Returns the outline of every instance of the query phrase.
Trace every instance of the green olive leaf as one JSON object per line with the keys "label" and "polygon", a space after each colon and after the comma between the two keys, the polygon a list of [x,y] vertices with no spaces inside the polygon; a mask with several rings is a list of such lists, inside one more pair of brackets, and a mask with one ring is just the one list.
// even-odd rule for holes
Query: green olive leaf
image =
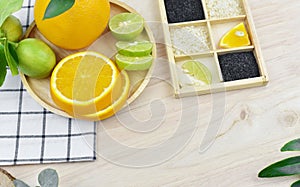
{"label": "green olive leaf", "polygon": [[298,181],[297,181],[290,186],[292,187],[300,187],[300,180]]}
{"label": "green olive leaf", "polygon": [[15,186],[16,187],[29,187],[29,185],[28,185],[24,182],[18,179],[15,179],[13,182]]}
{"label": "green olive leaf", "polygon": [[17,75],[19,74],[18,67],[18,62],[16,56],[15,50],[13,46],[10,44],[9,44],[7,39],[4,39],[4,52],[6,59],[8,65],[10,69],[13,76]]}
{"label": "green olive leaf", "polygon": [[53,169],[47,169],[43,170],[39,175],[38,178],[39,183],[41,186],[42,187],[58,187],[59,178],[57,172]]}
{"label": "green olive leaf", "polygon": [[76,0],[51,0],[47,7],[47,8],[45,12],[44,17],[43,19],[47,19],[55,17],[65,12],[71,8],[74,5],[75,1]]}
{"label": "green olive leaf", "polygon": [[297,157],[293,157],[282,160],[271,165],[262,170],[258,175],[259,177],[264,178],[276,177],[287,176],[296,175],[300,174],[300,156],[295,156]]}
{"label": "green olive leaf", "polygon": [[4,47],[1,43],[0,46],[0,88],[3,84],[7,73],[6,65],[7,67],[7,63],[6,58],[4,52]]}
{"label": "green olive leaf", "polygon": [[300,151],[300,139],[296,139],[296,140],[291,141],[284,145],[281,149],[282,152],[291,151]]}
{"label": "green olive leaf", "polygon": [[8,16],[17,11],[21,9],[23,2],[23,0],[0,0],[0,26],[1,26]]}

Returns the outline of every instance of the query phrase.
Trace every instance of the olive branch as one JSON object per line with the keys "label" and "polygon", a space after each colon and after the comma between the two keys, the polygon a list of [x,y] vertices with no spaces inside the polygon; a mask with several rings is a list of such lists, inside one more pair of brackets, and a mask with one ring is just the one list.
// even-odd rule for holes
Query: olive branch
{"label": "olive branch", "polygon": [[[265,168],[261,171],[259,172],[258,177],[263,178],[280,177],[298,175],[300,174],[300,156],[295,156],[297,157],[291,157],[277,162]],[[300,139],[296,139],[296,140],[291,141],[286,144],[281,148],[281,152],[294,151],[300,151]],[[300,187],[300,180],[297,181],[290,186],[292,187]]]}

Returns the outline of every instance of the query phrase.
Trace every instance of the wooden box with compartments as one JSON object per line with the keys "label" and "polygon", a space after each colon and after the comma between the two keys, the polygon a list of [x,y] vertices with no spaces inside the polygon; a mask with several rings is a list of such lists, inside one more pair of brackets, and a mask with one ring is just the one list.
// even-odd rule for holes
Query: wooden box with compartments
{"label": "wooden box with compartments", "polygon": [[173,85],[175,93],[175,97],[183,97],[211,93],[267,85],[268,77],[262,56],[254,25],[252,16],[248,5],[247,0],[187,0],[183,1],[177,0],[159,0],[160,9],[164,33],[166,47],[170,68]]}

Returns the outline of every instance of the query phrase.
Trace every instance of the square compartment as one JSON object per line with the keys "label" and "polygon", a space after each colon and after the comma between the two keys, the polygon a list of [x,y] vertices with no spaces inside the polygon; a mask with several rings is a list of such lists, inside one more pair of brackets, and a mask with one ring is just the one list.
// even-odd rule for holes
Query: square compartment
{"label": "square compartment", "polygon": [[243,7],[244,7],[242,0],[205,0],[206,4],[205,5],[207,10],[207,14],[209,19],[218,19],[234,17],[245,15],[245,11]]}
{"label": "square compartment", "polygon": [[212,48],[208,29],[206,23],[201,23],[196,24],[196,23],[191,25],[189,24],[180,25],[172,26],[170,28],[170,36],[174,54],[176,56],[186,56],[205,53],[209,52]]}
{"label": "square compartment", "polygon": [[[211,23],[212,35],[214,43],[214,47],[217,49],[222,49],[219,45],[220,41],[224,35],[228,32],[233,28],[239,24],[243,22],[246,28],[250,41],[251,44],[249,45],[251,46],[253,43],[251,39],[251,35],[248,28],[247,23],[243,20],[245,19],[232,19],[234,20],[229,20],[225,22],[223,20],[222,22],[216,21],[212,21]],[[250,46],[240,46],[243,47],[248,47]]]}
{"label": "square compartment", "polygon": [[197,56],[192,58],[188,58],[182,59],[176,62],[176,67],[178,78],[179,87],[181,88],[188,87],[196,87],[200,88],[204,86],[211,86],[203,83],[204,82],[199,81],[195,78],[190,75],[183,70],[182,66],[185,62],[190,61],[196,61],[202,64],[207,67],[211,74],[212,78],[212,80],[211,85],[222,82],[220,80],[218,68],[214,57],[212,53],[211,55],[199,56]]}
{"label": "square compartment", "polygon": [[205,18],[202,2],[201,0],[187,0],[183,1],[173,0],[164,0],[165,8],[167,16],[168,22],[171,23],[185,22],[189,21],[204,20]]}
{"label": "square compartment", "polygon": [[241,52],[234,52],[222,54],[218,54],[218,58],[220,67],[222,73],[223,79],[225,82],[238,80],[260,77],[260,72],[256,57],[253,51],[245,51]]}

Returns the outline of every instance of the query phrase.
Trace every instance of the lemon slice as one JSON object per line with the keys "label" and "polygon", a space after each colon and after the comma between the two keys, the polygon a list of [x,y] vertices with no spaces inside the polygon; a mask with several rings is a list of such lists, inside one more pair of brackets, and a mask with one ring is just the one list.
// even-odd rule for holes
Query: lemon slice
{"label": "lemon slice", "polygon": [[136,41],[132,42],[120,41],[116,43],[116,48],[117,46],[118,53],[127,56],[145,56],[150,55],[152,51],[153,45],[150,41]]}
{"label": "lemon slice", "polygon": [[197,80],[201,81],[202,82],[207,85],[211,84],[212,80],[212,76],[211,73],[207,67],[201,63],[197,61],[186,61],[182,66],[183,70],[188,74]]}
{"label": "lemon slice", "polygon": [[64,111],[75,117],[90,113],[94,113],[107,107],[112,103],[111,93],[115,85],[118,81],[119,71],[113,62],[107,57],[99,53],[88,51],[83,52],[78,52],[66,57],[59,62],[52,73],[50,84],[50,91],[53,101]]}
{"label": "lemon slice", "polygon": [[219,46],[222,48],[233,48],[237,47],[248,46],[251,44],[250,41],[249,36],[245,27],[244,23],[241,23],[239,24],[233,28],[222,37],[219,43]]}
{"label": "lemon slice", "polygon": [[135,39],[143,30],[144,26],[144,18],[139,15],[135,13],[121,13],[112,17],[109,22],[109,27],[111,31],[113,36],[118,40],[126,40],[126,41]]}
{"label": "lemon slice", "polygon": [[119,111],[123,107],[127,100],[129,94],[130,88],[130,81],[127,73],[125,72],[127,71],[122,71],[119,76],[118,79],[122,80],[118,82],[115,86],[112,92],[112,97],[113,101],[111,105],[104,109],[91,114],[83,115],[82,118],[85,119],[94,121],[103,120],[108,118],[112,116]]}
{"label": "lemon slice", "polygon": [[150,68],[152,64],[153,60],[153,58],[151,55],[140,57],[132,57],[126,56],[119,54],[118,53],[115,57],[116,61],[117,64],[120,69],[131,70],[131,71],[142,70],[146,70]]}

